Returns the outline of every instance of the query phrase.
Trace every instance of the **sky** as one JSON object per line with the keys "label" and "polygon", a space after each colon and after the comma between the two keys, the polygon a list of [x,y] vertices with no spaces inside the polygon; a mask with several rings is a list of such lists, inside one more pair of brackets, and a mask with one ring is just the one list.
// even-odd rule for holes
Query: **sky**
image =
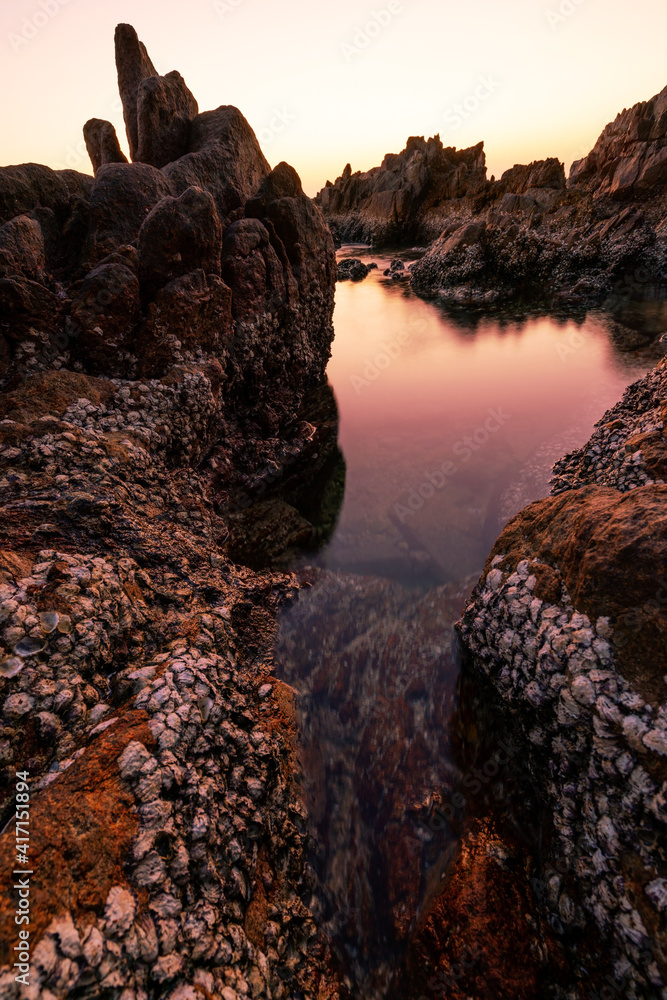
{"label": "sky", "polygon": [[178,68],[204,111],[229,103],[239,107],[255,130],[271,165],[287,159],[297,170],[309,195],[340,175],[348,160],[355,171],[379,164],[386,152],[400,152],[410,135],[440,135],[444,144],[464,148],[484,139],[489,173],[497,176],[514,164],[557,155],[568,167],[592,148],[602,128],[623,109],[653,96],[667,85],[664,45],[667,34],[666,0],[506,0],[335,0],[87,0],[3,0],[0,9],[0,165],[33,161],[92,173],[82,138],[82,125],[91,117],[110,119],[127,149],[115,72],[113,32],[118,21],[133,23],[160,73]]}

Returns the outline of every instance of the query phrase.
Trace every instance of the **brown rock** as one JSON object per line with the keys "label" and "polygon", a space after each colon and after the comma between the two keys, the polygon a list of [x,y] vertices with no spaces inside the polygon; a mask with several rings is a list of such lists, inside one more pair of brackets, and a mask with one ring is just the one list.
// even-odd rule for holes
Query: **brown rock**
{"label": "brown rock", "polygon": [[65,303],[41,284],[18,275],[13,278],[0,278],[0,331],[10,340],[19,341],[25,338],[39,340],[46,336],[59,333],[63,325]]}
{"label": "brown rock", "polygon": [[[31,803],[31,860],[35,874],[31,878],[31,933],[37,941],[52,919],[68,910],[85,924],[93,922],[96,914],[101,914],[111,885],[126,885],[124,869],[131,843],[139,825],[133,797],[120,780],[117,761],[126,745],[135,739],[148,745],[152,742],[145,712],[132,711],[94,739],[82,757]],[[16,906],[11,873],[15,866],[15,833],[13,825],[0,838],[0,869],[3,875],[0,893],[0,963],[10,962]]]}
{"label": "brown rock", "polygon": [[222,277],[233,292],[232,307],[234,319],[241,321],[250,321],[268,311],[274,311],[285,303],[285,280],[282,265],[270,243],[268,231],[262,223],[255,219],[243,219],[231,225],[226,231],[222,251]]}
{"label": "brown rock", "polygon": [[647,700],[660,705],[664,698],[665,650],[667,646],[667,621],[656,595],[664,574],[665,553],[667,549],[667,485],[652,485],[621,493],[611,488],[590,486],[531,504],[508,524],[498,540],[489,558],[507,552],[511,565],[525,558],[535,558],[555,568],[560,574],[576,609],[585,613],[595,622],[599,616],[609,616],[613,627],[618,669]]}
{"label": "brown rock", "polygon": [[140,84],[144,79],[158,76],[157,72],[150,59],[144,44],[140,42],[134,28],[128,24],[119,24],[115,31],[115,51],[119,90],[123,107],[123,112],[131,159],[136,160],[139,145],[137,99]]}
{"label": "brown rock", "polygon": [[120,147],[115,128],[110,122],[99,119],[90,119],[84,126],[83,131],[85,143],[96,175],[100,167],[107,163],[127,163],[127,158]]}
{"label": "brown rock", "polygon": [[243,206],[248,199],[256,193],[263,179],[270,171],[270,166],[263,155],[254,132],[239,110],[230,106],[222,106],[216,110],[197,115],[191,126],[189,152],[177,161],[168,164],[163,171],[170,181],[176,194],[180,194],[193,185],[203,188],[213,195],[221,219],[224,224],[234,210]]}
{"label": "brown rock", "polygon": [[198,269],[208,274],[220,275],[220,262],[222,229],[213,198],[209,193],[196,187],[190,187],[178,198],[166,197],[157,204],[146,218],[138,235],[138,244],[142,282],[150,295],[174,279]]}
{"label": "brown rock", "polygon": [[95,179],[90,202],[90,219],[86,252],[90,267],[97,264],[100,260],[120,247],[136,240],[142,225],[151,209],[163,198],[172,194],[171,186],[161,171],[147,164],[136,163],[132,164],[106,164],[100,168]]}
{"label": "brown rock", "polygon": [[435,900],[427,902],[408,949],[401,978],[389,995],[406,1000],[415,1000],[422,995],[433,997],[444,995],[454,1000],[541,1000],[546,986],[553,982],[560,963],[554,937],[539,920],[530,883],[529,872],[521,861],[523,852],[497,833],[492,821],[474,821],[461,843],[459,851]]}
{"label": "brown rock", "polygon": [[76,340],[75,354],[83,360],[89,370],[97,374],[122,374],[128,364],[122,355],[130,345],[132,334],[140,319],[140,305],[139,282],[135,274],[123,264],[105,264],[97,267],[71,290],[72,298],[70,336]]}
{"label": "brown rock", "polygon": [[41,373],[24,379],[17,388],[0,396],[0,419],[9,419],[27,424],[45,414],[62,417],[69,406],[79,398],[86,398],[96,405],[108,403],[116,390],[112,383],[75,372],[63,370],[54,370]]}
{"label": "brown rock", "polygon": [[138,148],[134,159],[160,168],[188,153],[191,125],[198,112],[198,104],[179,73],[174,71],[164,76],[153,76],[143,80],[138,87],[137,105]]}
{"label": "brown rock", "polygon": [[0,228],[0,274],[4,268],[6,274],[18,274],[31,281],[44,282],[46,265],[44,238],[39,221],[21,214]]}
{"label": "brown rock", "polygon": [[222,358],[232,333],[231,291],[223,281],[212,275],[207,276],[200,269],[178,278],[162,289],[149,307],[147,320],[137,338],[135,350],[140,360],[140,370],[143,377],[157,377],[163,375],[176,360],[176,350],[193,350],[199,347]]}

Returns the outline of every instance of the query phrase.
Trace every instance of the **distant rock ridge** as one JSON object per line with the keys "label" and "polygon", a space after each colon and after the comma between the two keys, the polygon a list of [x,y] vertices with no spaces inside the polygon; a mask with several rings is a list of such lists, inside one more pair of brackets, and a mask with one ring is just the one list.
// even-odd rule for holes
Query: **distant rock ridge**
{"label": "distant rock ridge", "polygon": [[465,150],[444,149],[439,138],[411,138],[401,154],[388,154],[380,166],[363,173],[353,173],[349,164],[334,185],[330,183],[315,197],[337,242],[368,242],[375,246],[429,244],[426,255],[412,267],[412,287],[420,295],[439,298],[448,307],[496,308],[514,302],[539,301],[542,306],[599,306],[622,311],[629,302],[667,299],[667,87],[659,95],[620,114],[602,133],[590,155],[574,163],[567,181],[563,164],[552,158],[510,168],[498,179],[487,179],[483,143]]}

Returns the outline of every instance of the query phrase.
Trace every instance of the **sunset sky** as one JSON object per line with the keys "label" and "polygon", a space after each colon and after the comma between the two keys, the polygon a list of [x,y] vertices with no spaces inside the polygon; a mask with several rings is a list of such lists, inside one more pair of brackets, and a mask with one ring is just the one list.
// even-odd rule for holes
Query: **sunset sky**
{"label": "sunset sky", "polygon": [[667,33],[666,0],[495,0],[379,0],[375,2],[300,0],[9,0],[0,7],[1,164],[35,161],[91,172],[80,129],[89,117],[110,118],[127,148],[115,78],[113,31],[119,20],[133,23],[160,73],[179,69],[204,111],[226,103],[239,106],[254,128],[272,165],[284,159],[296,166],[309,195],[340,174],[348,159],[356,171],[378,164],[386,152],[400,152],[408,136],[439,133],[445,144],[463,147],[485,140],[489,172],[497,175],[515,163],[555,155],[567,164],[588,152],[604,125],[625,107],[655,95],[667,84],[664,50]]}

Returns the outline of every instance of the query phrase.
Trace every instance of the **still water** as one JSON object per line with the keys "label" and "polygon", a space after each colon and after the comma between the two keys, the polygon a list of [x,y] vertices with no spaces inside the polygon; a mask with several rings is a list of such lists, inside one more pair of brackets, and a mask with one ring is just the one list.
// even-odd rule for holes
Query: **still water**
{"label": "still water", "polygon": [[548,495],[552,463],[587,440],[597,419],[620,398],[625,388],[661,358],[662,348],[602,314],[573,319],[542,316],[522,321],[449,314],[411,294],[408,282],[384,277],[391,259],[354,246],[340,252],[379,264],[363,282],[337,284],[334,345],[328,372],[340,408],[340,444],[347,466],[345,495],[336,531],[304,573],[313,585],[283,617],[277,652],[277,673],[299,693],[305,788],[317,847],[313,861],[325,889],[317,905],[345,971],[361,996],[384,996],[405,942],[457,836],[458,821],[436,835],[423,821],[435,801],[446,801],[462,775],[451,732],[457,708],[458,664],[453,627],[503,525],[529,502]]}

